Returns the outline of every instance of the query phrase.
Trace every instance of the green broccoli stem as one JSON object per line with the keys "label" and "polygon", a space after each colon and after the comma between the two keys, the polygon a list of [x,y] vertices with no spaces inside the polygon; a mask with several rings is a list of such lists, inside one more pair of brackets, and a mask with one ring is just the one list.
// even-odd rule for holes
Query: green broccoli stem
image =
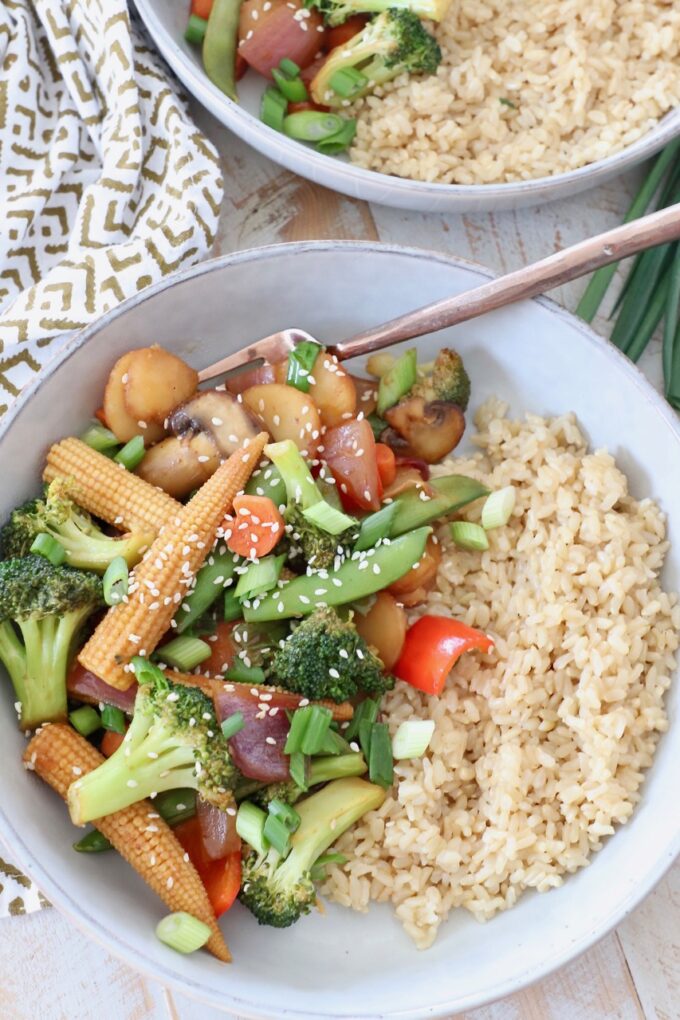
{"label": "green broccoli stem", "polygon": [[367,812],[378,808],[385,800],[385,790],[358,778],[347,778],[334,781],[295,806],[301,821],[291,840],[291,851],[276,871],[276,884],[282,887],[295,884],[301,876],[308,874],[318,857],[326,851],[338,838]]}
{"label": "green broccoli stem", "polygon": [[49,528],[48,532],[61,543],[66,552],[65,562],[72,567],[103,573],[115,557],[122,556],[129,567],[134,566],[140,559],[146,547],[150,545],[154,537],[152,532],[132,534],[126,537],[116,538],[106,536],[93,526],[82,527],[79,522],[83,519],[77,516],[53,528]]}
{"label": "green broccoli stem", "polygon": [[274,464],[281,476],[285,485],[289,502],[294,502],[301,505],[302,509],[307,509],[323,500],[322,495],[313,478],[306,463],[295,444],[290,440],[286,440],[265,446],[264,453]]}
{"label": "green broccoli stem", "polygon": [[157,723],[149,726],[149,717],[136,713],[122,744],[114,754],[94,770],[72,784],[68,792],[68,804],[73,824],[80,825],[122,809],[154,794],[182,787],[197,790],[198,782],[192,746],[177,743],[171,730]]}

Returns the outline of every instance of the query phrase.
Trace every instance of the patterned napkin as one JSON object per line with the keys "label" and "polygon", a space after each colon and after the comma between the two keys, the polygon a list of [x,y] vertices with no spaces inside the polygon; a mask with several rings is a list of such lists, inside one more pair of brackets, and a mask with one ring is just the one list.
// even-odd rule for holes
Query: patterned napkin
{"label": "patterned napkin", "polygon": [[[194,126],[165,69],[130,22],[125,0],[4,0],[0,5],[0,354],[0,414],[71,333],[162,276],[205,257],[214,242],[222,196],[222,180],[216,151]],[[33,884],[11,865],[0,859],[0,916],[29,912],[46,904]]]}

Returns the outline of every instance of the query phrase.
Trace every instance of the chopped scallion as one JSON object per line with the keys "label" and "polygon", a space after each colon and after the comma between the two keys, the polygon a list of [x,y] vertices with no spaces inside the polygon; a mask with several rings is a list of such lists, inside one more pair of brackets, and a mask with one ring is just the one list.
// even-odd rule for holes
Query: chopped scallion
{"label": "chopped scallion", "polygon": [[290,102],[305,102],[308,98],[308,94],[304,83],[299,77],[289,78],[284,75],[279,69],[274,68],[271,73],[275,83],[282,95]]}
{"label": "chopped scallion", "polygon": [[328,709],[317,705],[313,705],[301,710],[308,713],[307,721],[301,744],[299,749],[306,755],[315,755],[320,752],[332,721],[332,712]]}
{"label": "chopped scallion", "polygon": [[112,732],[123,734],[126,732],[126,721],[124,713],[120,708],[110,705],[105,705],[101,710],[101,726],[105,729]]}
{"label": "chopped scallion", "polygon": [[307,771],[307,757],[300,751],[290,753],[289,770],[291,778],[298,787],[305,792],[308,788]]}
{"label": "chopped scallion", "polygon": [[270,86],[263,92],[260,109],[260,118],[263,123],[277,131],[282,132],[283,130],[288,101],[276,88]]}
{"label": "chopped scallion", "polygon": [[87,737],[101,728],[102,722],[99,714],[94,707],[87,705],[78,708],[69,713],[69,721],[76,731],[82,736]]}
{"label": "chopped scallion", "polygon": [[367,85],[368,81],[367,77],[359,71],[352,67],[338,69],[330,78],[328,83],[330,88],[338,95],[344,98],[350,98],[360,91]]}
{"label": "chopped scallion", "polygon": [[145,454],[144,439],[140,436],[133,436],[119,451],[113,458],[115,462],[119,463],[129,471],[133,471],[143,460]]}
{"label": "chopped scallion", "polygon": [[394,777],[392,747],[387,723],[373,723],[370,739],[370,751],[368,759],[370,781],[387,788],[392,785]]}
{"label": "chopped scallion", "polygon": [[343,123],[343,127],[335,134],[319,141],[316,146],[317,151],[326,155],[335,155],[348,149],[356,135],[357,123],[356,119],[345,119]]}
{"label": "chopped scallion", "polygon": [[159,667],[148,659],[142,656],[134,656],[131,661],[132,668],[137,680],[141,684],[152,682],[159,682],[164,683],[166,679],[164,674]]}
{"label": "chopped scallion", "polygon": [[236,659],[230,667],[226,671],[224,675],[225,679],[243,683],[262,684],[265,680],[265,674],[262,668],[254,666],[246,666],[240,659]]}
{"label": "chopped scallion", "polygon": [[303,392],[308,392],[310,387],[310,374],[312,374],[317,358],[324,348],[319,344],[312,341],[301,341],[295,345],[288,355],[286,383]]}
{"label": "chopped scallion", "polygon": [[300,76],[301,69],[294,61],[288,58],[283,58],[279,64],[279,69],[284,75],[290,79]]}
{"label": "chopped scallion", "polygon": [[300,141],[317,142],[331,137],[339,132],[343,127],[344,121],[338,114],[307,110],[293,113],[285,117],[283,124],[283,130],[286,135]]}
{"label": "chopped scallion", "polygon": [[66,557],[66,551],[62,545],[54,538],[50,534],[42,533],[37,535],[30,547],[30,552],[43,557],[56,566],[63,564]]}
{"label": "chopped scallion", "polygon": [[239,600],[236,596],[234,588],[230,588],[225,592],[223,617],[226,622],[242,619],[243,615],[243,608]]}
{"label": "chopped scallion", "polygon": [[465,521],[455,521],[450,526],[451,535],[456,545],[466,550],[481,551],[488,549],[489,545],[488,539],[485,530],[478,524]]}
{"label": "chopped scallion", "polygon": [[200,45],[203,41],[206,31],[208,23],[206,19],[194,14],[190,14],[185,30],[184,37],[186,41],[193,45]]}
{"label": "chopped scallion", "polygon": [[345,738],[349,741],[357,739],[361,722],[365,720],[372,724],[377,721],[379,709],[378,702],[370,698],[366,698],[357,705],[349,725],[344,732]]}
{"label": "chopped scallion", "polygon": [[229,739],[235,735],[243,729],[245,725],[244,717],[242,712],[235,712],[221,723],[221,729],[225,739]]}
{"label": "chopped scallion", "polygon": [[398,728],[392,741],[392,749],[393,757],[398,760],[402,759],[419,758],[423,756],[428,747],[435,729],[435,724],[433,720],[405,720]]}
{"label": "chopped scallion", "polygon": [[356,519],[333,507],[323,500],[302,511],[304,517],[322,531],[331,535],[338,535],[357,523]]}
{"label": "chopped scallion", "polygon": [[117,605],[128,595],[129,585],[129,572],[127,563],[124,557],[118,555],[109,564],[103,576],[102,582],[104,599],[107,605],[112,606]]}
{"label": "chopped scallion", "polygon": [[486,530],[490,530],[504,526],[508,523],[514,509],[516,501],[516,489],[510,485],[493,492],[486,499],[482,509],[481,518],[482,527]]}
{"label": "chopped scallion", "polygon": [[211,645],[199,638],[184,634],[159,647],[155,655],[158,660],[171,666],[183,672],[189,672],[208,659],[212,653]]}
{"label": "chopped scallion", "polygon": [[270,813],[266,817],[263,828],[263,834],[265,841],[277,851],[281,856],[285,856],[290,848],[290,831],[284,822],[278,817]]}
{"label": "chopped scallion", "polygon": [[300,824],[300,816],[292,806],[277,798],[273,798],[268,805],[268,812],[279,819],[286,827],[291,834],[296,831]]}
{"label": "chopped scallion", "polygon": [[417,353],[414,347],[404,352],[394,363],[391,367],[380,379],[378,388],[377,407],[377,414],[382,417],[387,409],[398,403],[401,398],[407,394],[414,385],[417,379]]}
{"label": "chopped scallion", "polygon": [[326,877],[326,867],[330,864],[343,864],[347,862],[347,857],[341,853],[329,852],[320,856],[315,862],[310,872],[310,875],[313,881],[318,882],[324,881]]}
{"label": "chopped scallion", "polygon": [[269,592],[277,583],[286,558],[285,553],[277,556],[272,555],[264,557],[254,562],[249,562],[246,569],[240,576],[234,594],[237,599],[251,598]]}
{"label": "chopped scallion", "polygon": [[198,950],[207,943],[212,933],[210,928],[204,923],[183,910],[166,915],[156,926],[156,934],[159,940],[170,948],[183,954],[189,954]]}
{"label": "chopped scallion", "polygon": [[380,541],[389,537],[392,524],[398,509],[398,505],[396,501],[385,505],[379,510],[363,518],[354,551],[363,551],[373,547]]}
{"label": "chopped scallion", "polygon": [[351,754],[352,750],[348,742],[337,732],[330,727],[325,735],[321,746],[317,754],[327,756],[334,756],[346,754]]}
{"label": "chopped scallion", "polygon": [[85,443],[93,449],[99,452],[110,450],[120,445],[118,439],[112,431],[95,421],[80,437],[81,441]]}
{"label": "chopped scallion", "polygon": [[236,817],[236,830],[241,839],[254,849],[259,854],[264,854],[266,847],[264,836],[264,826],[267,819],[265,812],[255,805],[248,801],[244,801],[240,804]]}

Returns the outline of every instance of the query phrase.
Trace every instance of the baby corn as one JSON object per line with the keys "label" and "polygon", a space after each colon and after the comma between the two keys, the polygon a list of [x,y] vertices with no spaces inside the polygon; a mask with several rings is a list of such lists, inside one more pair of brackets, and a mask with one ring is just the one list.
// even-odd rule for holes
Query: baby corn
{"label": "baby corn", "polygon": [[133,573],[127,602],[122,602],[110,609],[80,653],[79,660],[82,665],[112,686],[125,691],[135,680],[128,662],[136,655],[150,655],[169,626],[183,597],[213,546],[217,530],[237,493],[241,491],[260,458],[267,436],[262,432],[245,447],[235,452],[199,490],[189,503],[172,513],[155,541]]}
{"label": "baby corn", "polygon": [[49,450],[43,476],[45,481],[50,482],[57,478],[69,479],[72,484],[72,499],[91,513],[124,531],[138,532],[152,530],[155,535],[181,509],[181,505],[171,497],[74,437],[69,437],[54,445]]}
{"label": "baby corn", "polygon": [[[206,946],[218,959],[229,963],[231,956],[218,925],[201,879],[170,828],[160,817],[150,801],[141,801],[96,821],[96,827],[162,900],[171,912],[185,911],[208,925],[213,933]],[[106,759],[86,740],[65,724],[49,724],[38,730],[25,749],[23,758],[27,768],[34,771],[65,800],[71,784],[100,765]]]}

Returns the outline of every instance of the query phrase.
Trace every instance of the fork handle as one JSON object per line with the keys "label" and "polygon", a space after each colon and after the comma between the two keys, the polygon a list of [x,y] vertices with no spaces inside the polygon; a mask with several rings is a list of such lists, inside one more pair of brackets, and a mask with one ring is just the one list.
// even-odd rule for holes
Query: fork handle
{"label": "fork handle", "polygon": [[476,288],[422,307],[343,341],[328,349],[341,360],[367,354],[398,342],[441,330],[522,299],[530,298],[646,249],[680,238],[680,203],[679,203],[578,243],[535,263],[488,282]]}

